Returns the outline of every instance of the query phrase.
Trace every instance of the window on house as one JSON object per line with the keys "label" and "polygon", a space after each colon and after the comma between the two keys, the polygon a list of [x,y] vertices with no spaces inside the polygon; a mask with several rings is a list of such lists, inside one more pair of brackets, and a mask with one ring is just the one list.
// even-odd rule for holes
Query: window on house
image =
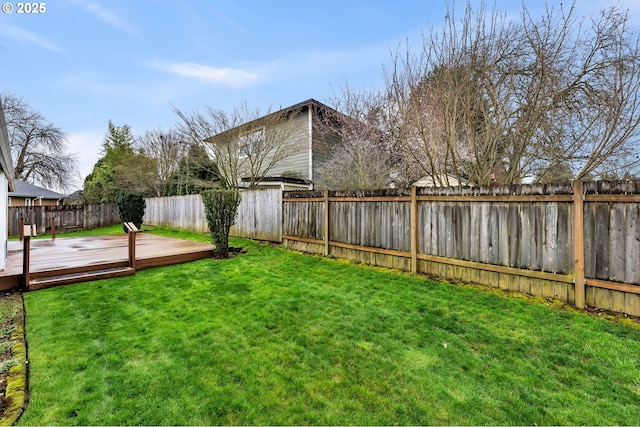
{"label": "window on house", "polygon": [[265,132],[264,128],[263,128],[240,135],[239,139],[241,154],[242,157],[246,157],[252,154],[256,153],[260,151],[264,148],[265,138]]}

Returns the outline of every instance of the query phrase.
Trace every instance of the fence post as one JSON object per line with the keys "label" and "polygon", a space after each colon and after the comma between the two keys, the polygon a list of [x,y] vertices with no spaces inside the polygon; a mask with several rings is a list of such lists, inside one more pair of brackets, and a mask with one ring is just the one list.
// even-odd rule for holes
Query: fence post
{"label": "fence post", "polygon": [[324,195],[324,242],[325,246],[324,251],[324,255],[327,256],[329,255],[330,247],[330,239],[329,232],[330,234],[329,228],[330,224],[329,215],[329,190],[325,190]]}
{"label": "fence post", "polygon": [[24,229],[25,221],[23,217],[22,216],[19,220],[19,235],[20,241],[23,241],[24,235]]}
{"label": "fence post", "polygon": [[[41,212],[40,217],[41,219],[39,223],[41,226],[41,230],[37,230],[38,234],[42,235],[47,233],[46,232],[46,224],[47,226],[46,219],[46,207],[41,204],[39,207]],[[42,200],[40,200],[40,203],[42,203]]]}
{"label": "fence post", "polygon": [[417,188],[415,185],[411,187],[411,207],[410,211],[411,219],[411,263],[411,269],[412,273],[417,273],[418,271],[417,249],[418,245],[418,215],[417,192]]}
{"label": "fence post", "polygon": [[583,203],[584,197],[583,182],[576,179],[573,184],[574,242],[574,260],[575,304],[577,308],[584,308],[585,304],[585,288],[584,265],[584,207]]}
{"label": "fence post", "polygon": [[55,216],[52,216],[51,221],[51,235],[52,239],[55,239],[56,235],[56,223]]}

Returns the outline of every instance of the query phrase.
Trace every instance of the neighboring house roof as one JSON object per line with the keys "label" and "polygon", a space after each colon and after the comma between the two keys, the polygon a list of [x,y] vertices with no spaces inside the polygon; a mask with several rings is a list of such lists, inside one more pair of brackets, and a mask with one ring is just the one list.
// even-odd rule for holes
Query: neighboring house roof
{"label": "neighboring house roof", "polygon": [[14,169],[11,154],[10,143],[7,130],[2,102],[0,98],[0,168],[5,174],[9,183],[9,190],[13,190],[15,188],[14,179]]}
{"label": "neighboring house roof", "polygon": [[7,196],[12,197],[36,198],[51,199],[56,200],[64,198],[64,195],[41,187],[21,181],[16,179],[14,191],[9,192]]}

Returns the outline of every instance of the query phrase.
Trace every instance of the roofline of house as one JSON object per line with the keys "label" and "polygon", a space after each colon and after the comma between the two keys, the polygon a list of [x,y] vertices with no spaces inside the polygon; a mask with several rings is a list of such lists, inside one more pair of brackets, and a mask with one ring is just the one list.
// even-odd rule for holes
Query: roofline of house
{"label": "roofline of house", "polygon": [[[271,176],[267,177],[263,177],[259,182],[261,183],[276,182],[288,183],[293,184],[301,184],[308,185],[312,183],[312,181],[299,178],[286,177],[280,176]],[[243,182],[249,182],[251,178],[245,177],[240,180]]]}
{"label": "roofline of house", "polygon": [[36,198],[39,198],[47,200],[62,200],[65,196],[64,194],[41,187],[21,180],[15,179],[15,187],[13,191],[9,191],[8,197]]}
{"label": "roofline of house", "polygon": [[291,114],[298,111],[304,111],[313,107],[318,108],[318,112],[325,110],[337,115],[343,115],[336,110],[312,98],[301,102],[268,114],[225,131],[204,139],[208,142],[216,142],[214,141],[230,133],[235,129],[248,128],[252,128],[262,122],[279,117],[287,117]]}
{"label": "roofline of house", "polygon": [[4,172],[9,184],[9,190],[11,191],[15,188],[14,173],[14,169],[11,157],[11,149],[8,134],[1,97],[0,98],[0,166]]}

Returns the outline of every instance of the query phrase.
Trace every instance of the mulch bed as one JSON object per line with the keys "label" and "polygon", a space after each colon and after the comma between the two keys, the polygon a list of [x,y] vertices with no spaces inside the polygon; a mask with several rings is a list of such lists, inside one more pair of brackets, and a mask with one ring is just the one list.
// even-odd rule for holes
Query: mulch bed
{"label": "mulch bed", "polygon": [[26,385],[27,381],[26,364],[26,348],[24,338],[24,308],[21,295],[17,293],[0,293],[0,299],[15,305],[15,311],[13,316],[0,318],[0,347],[7,350],[0,352],[0,397],[0,425],[11,425],[15,423],[23,412],[26,401]]}

